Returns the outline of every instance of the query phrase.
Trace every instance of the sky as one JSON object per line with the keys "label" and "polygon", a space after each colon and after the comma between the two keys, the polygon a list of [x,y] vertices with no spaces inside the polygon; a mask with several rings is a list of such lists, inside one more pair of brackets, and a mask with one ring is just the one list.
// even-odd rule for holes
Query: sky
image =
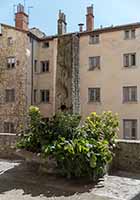
{"label": "sky", "polygon": [[[57,22],[58,12],[60,9],[65,13],[67,17],[67,21],[68,25],[67,26],[68,32],[73,32],[78,31],[78,23],[85,23],[86,7],[92,4],[94,5],[95,24],[95,28],[99,28],[102,24],[103,27],[107,26],[124,24],[136,22],[140,22],[140,0],[83,0],[25,0],[26,4],[26,11],[28,11],[28,7],[34,7],[30,11],[30,27],[36,27],[40,29],[48,35],[52,35],[56,34],[57,30]],[[6,23],[4,24],[14,25],[14,13],[13,4],[17,5],[19,3],[24,3],[24,0],[0,0],[0,23]]]}

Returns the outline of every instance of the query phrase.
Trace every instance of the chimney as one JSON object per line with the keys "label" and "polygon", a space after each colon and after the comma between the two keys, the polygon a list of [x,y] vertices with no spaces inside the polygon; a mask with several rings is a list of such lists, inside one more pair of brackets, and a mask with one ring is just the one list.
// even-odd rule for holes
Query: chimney
{"label": "chimney", "polygon": [[93,3],[91,6],[87,7],[87,11],[86,20],[86,31],[93,31],[94,29],[94,21],[93,8]]}
{"label": "chimney", "polygon": [[81,24],[78,24],[79,28],[79,32],[83,32],[83,28],[84,24],[83,23],[79,23]]}
{"label": "chimney", "polygon": [[66,33],[67,30],[65,29],[67,29],[66,16],[63,12],[62,13],[60,9],[59,13],[58,24],[58,35],[62,35]]}
{"label": "chimney", "polygon": [[28,16],[24,11],[24,6],[22,4],[18,4],[17,9],[17,13],[15,15],[15,27],[22,30],[28,31],[29,30],[28,27]]}

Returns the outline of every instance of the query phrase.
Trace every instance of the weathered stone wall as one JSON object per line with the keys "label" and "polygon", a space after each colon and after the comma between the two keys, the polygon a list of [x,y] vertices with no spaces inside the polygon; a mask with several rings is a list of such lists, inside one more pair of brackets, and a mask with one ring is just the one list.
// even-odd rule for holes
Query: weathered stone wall
{"label": "weathered stone wall", "polygon": [[[0,132],[3,132],[4,122],[10,122],[14,123],[15,127],[15,131],[16,129],[17,131],[19,124],[25,124],[26,118],[27,110],[31,102],[30,100],[31,98],[31,51],[30,40],[26,33],[24,32],[15,30],[15,29],[8,26],[2,26],[2,34],[0,37]],[[15,89],[15,102],[9,103],[8,104],[5,100],[5,89]],[[7,58],[9,57],[15,57],[16,61],[16,63],[15,68],[11,69],[7,69]],[[8,45],[8,38],[11,37],[13,41],[12,45]]]}
{"label": "weathered stone wall", "polygon": [[56,80],[56,104],[55,106],[56,112],[62,108],[64,108],[68,111],[70,112],[79,113],[79,37],[75,34],[71,34],[67,35],[59,36],[58,41],[58,45],[57,52],[58,52],[57,57],[57,61]]}
{"label": "weathered stone wall", "polygon": [[17,138],[16,134],[9,134],[1,133],[0,136],[0,159],[4,158],[13,159],[11,158],[15,158],[18,156],[15,154],[16,150],[15,149]]}
{"label": "weathered stone wall", "polygon": [[119,170],[133,172],[140,172],[140,141],[122,140],[118,140],[117,143],[117,147],[115,151],[115,155],[114,159],[112,163],[112,170]]}
{"label": "weathered stone wall", "polygon": [[1,133],[0,136],[0,149],[5,148],[14,148],[16,143],[17,138],[16,134],[11,134]]}
{"label": "weathered stone wall", "polygon": [[76,33],[75,35],[73,35],[72,47],[73,51],[73,55],[72,62],[73,60],[72,67],[72,109],[73,113],[78,113],[79,115],[80,111],[80,71],[79,66],[80,68],[79,63],[79,37]]}

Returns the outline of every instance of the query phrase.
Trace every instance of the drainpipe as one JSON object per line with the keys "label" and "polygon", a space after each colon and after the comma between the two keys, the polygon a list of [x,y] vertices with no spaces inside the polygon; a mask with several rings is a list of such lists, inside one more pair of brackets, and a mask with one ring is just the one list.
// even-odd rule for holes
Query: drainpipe
{"label": "drainpipe", "polygon": [[33,79],[33,74],[34,60],[34,40],[32,37],[31,42],[31,53],[32,51],[31,56],[31,105],[33,105],[33,82],[34,84]]}

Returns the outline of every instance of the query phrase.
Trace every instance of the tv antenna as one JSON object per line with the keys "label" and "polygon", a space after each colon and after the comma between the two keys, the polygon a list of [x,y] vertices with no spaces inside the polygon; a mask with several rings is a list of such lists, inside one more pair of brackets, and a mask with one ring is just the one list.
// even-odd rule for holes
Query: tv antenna
{"label": "tv antenna", "polygon": [[15,16],[17,5],[15,3],[13,6],[13,13],[14,19],[15,21]]}
{"label": "tv antenna", "polygon": [[23,0],[23,3],[25,11],[26,13],[26,0]]}
{"label": "tv antenna", "polygon": [[29,6],[28,9],[29,22],[28,23],[30,22],[30,17],[31,9],[33,9],[33,6]]}
{"label": "tv antenna", "polygon": [[29,6],[28,9],[28,14],[29,16],[32,8],[33,10],[33,6]]}

